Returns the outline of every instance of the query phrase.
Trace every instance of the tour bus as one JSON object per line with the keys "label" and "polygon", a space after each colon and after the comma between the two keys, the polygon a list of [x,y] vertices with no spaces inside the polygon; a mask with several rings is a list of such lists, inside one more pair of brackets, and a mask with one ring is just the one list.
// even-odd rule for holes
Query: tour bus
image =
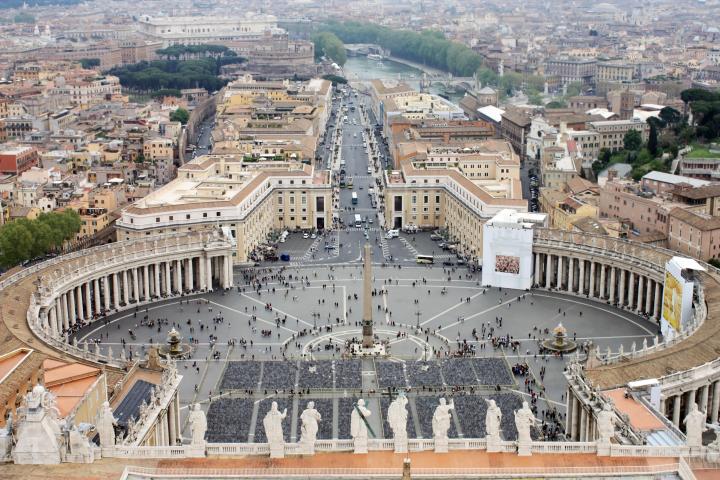
{"label": "tour bus", "polygon": [[434,262],[434,257],[431,255],[417,255],[416,259],[416,263],[421,264],[433,264]]}
{"label": "tour bus", "polygon": [[358,197],[357,192],[353,191],[352,194],[352,204],[357,204],[358,202]]}
{"label": "tour bus", "polygon": [[354,224],[356,228],[361,228],[362,226],[362,220],[361,215],[357,214],[355,214],[354,217]]}

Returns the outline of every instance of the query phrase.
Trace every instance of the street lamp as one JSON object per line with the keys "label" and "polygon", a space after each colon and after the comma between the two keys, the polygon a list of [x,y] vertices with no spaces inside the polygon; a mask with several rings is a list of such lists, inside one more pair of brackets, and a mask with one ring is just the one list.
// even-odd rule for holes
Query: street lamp
{"label": "street lamp", "polygon": [[420,325],[420,319],[421,313],[419,309],[420,308],[418,308],[415,313],[415,314],[417,318],[416,326],[417,330],[420,330],[421,326]]}

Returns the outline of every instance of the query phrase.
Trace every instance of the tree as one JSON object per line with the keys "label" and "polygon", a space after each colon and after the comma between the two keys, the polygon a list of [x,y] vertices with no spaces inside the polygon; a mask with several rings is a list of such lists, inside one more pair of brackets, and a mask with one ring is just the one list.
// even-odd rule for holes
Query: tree
{"label": "tree", "polygon": [[320,32],[312,37],[314,44],[315,54],[316,60],[324,56],[341,66],[342,66],[347,62],[347,55],[345,47],[342,41],[332,32]]}
{"label": "tree", "polygon": [[341,76],[332,74],[327,74],[322,77],[323,79],[331,81],[333,85],[342,84],[347,84],[347,79]]}
{"label": "tree", "polygon": [[81,66],[85,69],[89,69],[100,66],[100,59],[98,58],[85,58],[80,60]]}
{"label": "tree", "polygon": [[190,114],[186,109],[182,108],[178,108],[170,113],[169,117],[170,121],[175,121],[179,122],[184,125],[186,124],[189,119]]}
{"label": "tree", "polygon": [[653,157],[657,156],[658,152],[658,130],[656,126],[655,122],[650,122],[650,127],[649,138],[647,147],[649,151],[653,156]]}
{"label": "tree", "polygon": [[81,221],[78,213],[69,209],[61,213],[53,212],[40,214],[35,220],[21,219],[7,224],[0,229],[0,264],[7,268],[21,263],[25,261],[45,254],[62,246],[64,242],[73,238],[81,228]]}
{"label": "tree", "polygon": [[623,140],[624,150],[635,151],[639,150],[642,145],[642,138],[640,132],[634,129],[627,131]]}
{"label": "tree", "polygon": [[665,124],[669,126],[673,126],[677,124],[681,121],[682,117],[681,113],[675,109],[671,107],[665,107],[659,111],[659,115],[661,120],[665,122]]}
{"label": "tree", "polygon": [[555,109],[566,108],[567,104],[563,101],[553,100],[544,106],[548,109]]}
{"label": "tree", "polygon": [[31,258],[32,246],[33,241],[32,234],[28,229],[25,224],[18,222],[12,222],[7,224],[0,229],[0,262],[4,268],[8,268],[19,264]]}

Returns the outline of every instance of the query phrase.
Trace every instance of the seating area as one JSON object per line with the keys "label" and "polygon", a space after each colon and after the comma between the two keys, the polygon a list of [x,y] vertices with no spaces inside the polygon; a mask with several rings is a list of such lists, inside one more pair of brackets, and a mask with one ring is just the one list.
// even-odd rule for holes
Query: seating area
{"label": "seating area", "polygon": [[361,360],[350,360],[338,361],[334,361],[335,369],[335,389],[358,389],[362,388],[361,367]]}
{"label": "seating area", "polygon": [[411,386],[415,388],[420,387],[435,387],[444,385],[443,384],[440,367],[437,361],[418,361],[414,362],[407,362],[406,365],[408,379]]}
{"label": "seating area", "polygon": [[401,389],[407,388],[407,382],[405,374],[404,364],[399,362],[379,360],[375,362],[375,368],[377,375],[378,386],[382,389],[392,388]]}
{"label": "seating area", "polygon": [[302,389],[331,389],[333,386],[333,362],[328,359],[323,361],[304,361],[299,363],[299,373],[298,386]]}
{"label": "seating area", "polygon": [[263,363],[262,384],[262,388],[272,390],[289,390],[295,388],[296,382],[297,362],[273,361],[267,361]]}
{"label": "seating area", "polygon": [[260,380],[262,362],[254,361],[242,361],[240,362],[228,362],[220,386],[221,390],[239,390],[256,389]]}
{"label": "seating area", "polygon": [[253,400],[249,399],[227,398],[220,398],[213,401],[208,408],[207,417],[207,429],[206,440],[211,443],[235,443],[248,441],[248,436],[254,405]]}

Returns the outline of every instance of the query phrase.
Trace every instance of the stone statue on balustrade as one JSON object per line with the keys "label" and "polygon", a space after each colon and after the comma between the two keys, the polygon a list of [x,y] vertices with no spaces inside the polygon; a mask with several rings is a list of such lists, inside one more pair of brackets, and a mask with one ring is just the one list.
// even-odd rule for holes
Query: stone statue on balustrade
{"label": "stone statue on balustrade", "polygon": [[445,398],[440,398],[439,403],[434,412],[432,423],[433,435],[435,443],[435,452],[444,453],[448,452],[448,433],[452,416],[450,410],[454,409],[454,403],[452,399],[448,405]]}
{"label": "stone statue on balustrade", "polygon": [[116,437],[114,428],[117,424],[117,419],[114,417],[113,412],[108,401],[105,401],[103,404],[96,420],[96,429],[99,435],[101,448],[107,448],[114,446]]}
{"label": "stone statue on balustrade", "polygon": [[707,430],[706,423],[706,414],[698,409],[697,403],[693,403],[690,411],[683,421],[686,428],[686,444],[692,448],[698,448],[702,447],[702,435],[705,430]]}
{"label": "stone statue on balustrade", "polygon": [[318,424],[322,418],[319,412],[315,408],[315,403],[311,401],[307,403],[307,408],[301,413],[300,418],[302,423],[301,428],[300,444],[303,446],[303,453],[308,454],[314,454],[314,447],[318,430]]}
{"label": "stone statue on balustrade", "polygon": [[493,399],[487,400],[486,398],[487,410],[485,420],[487,451],[491,453],[500,451],[500,444],[501,440],[500,433],[501,428],[502,412]]}
{"label": "stone statue on balustrade", "polygon": [[195,403],[192,407],[192,410],[188,419],[191,426],[191,446],[205,446],[205,436],[207,429],[207,422],[206,415],[199,404]]}
{"label": "stone statue on balustrade", "polygon": [[531,435],[531,427],[535,426],[538,422],[529,406],[528,402],[523,402],[523,407],[514,413],[516,427],[518,434],[518,455],[523,456],[527,456],[531,455],[532,440]]}
{"label": "stone statue on balustrade", "polygon": [[11,453],[12,453],[13,437],[14,430],[13,429],[13,416],[12,411],[10,411],[4,428],[0,428],[0,462],[8,462],[12,460]]}
{"label": "stone statue on balustrade", "polygon": [[37,385],[25,396],[24,406],[21,410],[21,418],[16,435],[16,443],[12,456],[15,464],[59,464],[61,460],[62,433],[57,419],[58,413],[54,400],[54,396],[41,385]]}
{"label": "stone statue on balustrade", "polygon": [[395,453],[407,453],[408,449],[407,423],[408,413],[407,408],[408,400],[404,392],[401,391],[397,397],[392,401],[388,409],[387,420],[393,432]]}
{"label": "stone statue on balustrade", "polygon": [[94,460],[94,451],[87,436],[87,432],[93,429],[93,425],[85,423],[81,423],[78,425],[74,425],[74,418],[68,418],[66,423],[67,447],[67,453],[64,461],[76,463],[92,463]]}
{"label": "stone statue on balustrade", "polygon": [[279,411],[277,402],[273,401],[271,405],[271,408],[263,419],[263,424],[266,436],[270,449],[270,458],[284,458],[284,440],[282,426],[282,420],[286,418],[287,414],[287,408],[282,412]]}
{"label": "stone statue on balustrade", "polygon": [[372,431],[369,427],[367,419],[371,414],[371,411],[365,407],[365,402],[363,399],[359,399],[353,409],[351,416],[351,435],[354,441],[354,453],[367,453],[368,431]]}
{"label": "stone statue on balustrade", "polygon": [[597,415],[597,428],[598,432],[597,447],[598,455],[610,455],[610,448],[611,440],[615,434],[615,416],[612,407],[610,403],[605,403],[602,410]]}

